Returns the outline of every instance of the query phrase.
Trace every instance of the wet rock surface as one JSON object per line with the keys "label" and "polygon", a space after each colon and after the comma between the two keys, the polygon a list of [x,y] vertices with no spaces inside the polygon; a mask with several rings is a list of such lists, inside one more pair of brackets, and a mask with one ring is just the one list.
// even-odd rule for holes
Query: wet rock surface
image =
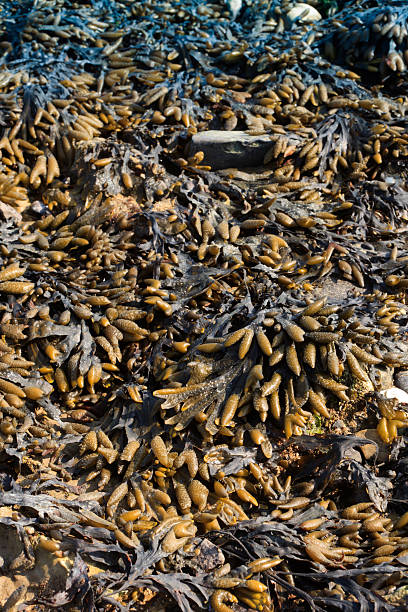
{"label": "wet rock surface", "polygon": [[192,156],[200,151],[204,153],[203,164],[209,165],[211,169],[216,170],[230,168],[239,168],[259,166],[263,164],[264,157],[271,148],[273,142],[270,136],[265,134],[256,136],[241,131],[210,130],[194,134],[187,148],[187,154]]}

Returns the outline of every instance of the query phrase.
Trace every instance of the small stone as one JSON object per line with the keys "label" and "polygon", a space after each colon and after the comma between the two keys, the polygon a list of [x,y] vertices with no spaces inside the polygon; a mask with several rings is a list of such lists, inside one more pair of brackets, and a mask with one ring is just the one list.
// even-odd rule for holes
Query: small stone
{"label": "small stone", "polygon": [[322,18],[321,14],[313,7],[308,4],[304,3],[298,3],[287,13],[287,17],[290,21],[294,21],[294,20],[302,15],[301,19],[298,20],[303,23],[310,23],[321,20]]}
{"label": "small stone", "polygon": [[380,364],[375,366],[373,370],[374,378],[375,388],[380,392],[393,386],[394,374],[394,368],[389,366]]}
{"label": "small stone", "polygon": [[408,404],[408,393],[404,390],[402,388],[396,387],[391,387],[391,388],[383,390],[381,393],[385,398],[390,399],[395,399],[401,404]]}
{"label": "small stone", "polygon": [[377,429],[364,429],[354,434],[360,438],[364,438],[368,440],[371,440],[377,444],[377,448],[375,444],[367,444],[360,447],[362,453],[366,460],[369,460],[375,457],[378,447],[377,463],[382,463],[387,461],[389,457],[389,448],[382,440],[378,434]]}
{"label": "small stone", "polygon": [[225,561],[225,557],[219,547],[218,547],[207,539],[203,539],[198,549],[197,548],[198,553],[195,562],[196,567],[200,570],[207,573],[213,570],[218,566],[223,565]]}
{"label": "small stone", "polygon": [[263,160],[265,155],[271,147],[271,137],[269,134],[257,135],[252,135],[242,131],[214,130],[210,130],[196,133],[192,137],[191,142],[187,145],[186,153],[189,157],[200,151],[204,152],[204,158],[201,164],[211,166],[212,170],[216,170],[230,168],[239,168],[263,165]]}
{"label": "small stone", "polygon": [[[361,456],[358,450],[352,448],[348,448],[345,454],[345,458],[359,462],[361,462]],[[374,445],[370,445],[373,446],[374,448]]]}
{"label": "small stone", "polygon": [[240,11],[242,7],[242,0],[227,0],[227,3],[232,15],[232,19],[235,19]]}
{"label": "small stone", "polygon": [[341,433],[346,433],[348,432],[348,428],[344,422],[343,420],[337,419],[333,424],[332,426],[334,431]]}
{"label": "small stone", "polygon": [[408,372],[406,369],[405,371],[401,371],[396,374],[395,379],[395,385],[399,388],[408,393]]}

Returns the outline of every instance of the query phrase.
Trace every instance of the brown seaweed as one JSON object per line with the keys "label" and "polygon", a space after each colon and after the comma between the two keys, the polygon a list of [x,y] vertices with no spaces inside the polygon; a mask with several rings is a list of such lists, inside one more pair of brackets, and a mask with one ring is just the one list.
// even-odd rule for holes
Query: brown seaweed
{"label": "brown seaweed", "polygon": [[[239,9],[227,2],[73,2],[57,0],[53,3],[3,2],[0,35],[0,502],[9,515],[0,517],[0,528],[18,543],[14,559],[4,550],[3,573],[35,567],[40,552],[67,569],[66,587],[58,592],[16,590],[3,609],[19,604],[23,597],[38,610],[64,607],[85,610],[198,609],[210,606],[217,612],[248,609],[403,610],[407,575],[406,405],[384,396],[384,390],[403,381],[407,368],[407,186],[406,9],[399,0],[344,2],[318,23],[290,17],[293,1],[246,0]],[[270,146],[260,165],[229,168],[208,160],[204,151],[189,153],[195,134],[211,130],[269,138]]]}

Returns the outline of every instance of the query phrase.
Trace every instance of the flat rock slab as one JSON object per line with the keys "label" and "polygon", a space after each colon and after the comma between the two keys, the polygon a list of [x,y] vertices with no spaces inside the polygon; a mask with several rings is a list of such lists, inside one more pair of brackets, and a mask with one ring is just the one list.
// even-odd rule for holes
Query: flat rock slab
{"label": "flat rock slab", "polygon": [[209,165],[214,170],[230,168],[241,168],[262,165],[264,157],[273,144],[270,134],[262,135],[252,135],[242,131],[210,130],[197,133],[192,138],[191,142],[187,145],[186,152],[189,157],[200,151],[204,153],[203,165]]}

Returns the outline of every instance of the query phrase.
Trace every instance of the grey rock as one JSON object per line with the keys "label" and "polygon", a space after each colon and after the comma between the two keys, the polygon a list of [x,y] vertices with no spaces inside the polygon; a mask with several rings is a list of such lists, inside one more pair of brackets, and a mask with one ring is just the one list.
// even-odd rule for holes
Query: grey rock
{"label": "grey rock", "polygon": [[189,157],[200,151],[204,153],[203,165],[209,165],[214,170],[230,168],[241,168],[262,165],[264,157],[273,144],[271,136],[267,134],[261,135],[252,135],[242,131],[212,130],[196,133],[192,138],[191,142],[187,146],[186,153]]}
{"label": "grey rock", "polygon": [[207,573],[214,570],[218,566],[223,565],[225,561],[225,558],[220,548],[207,539],[203,539],[197,551],[197,555],[194,561],[195,563],[195,567],[200,570]]}
{"label": "grey rock", "polygon": [[395,379],[395,385],[404,391],[408,393],[408,372],[406,369],[405,371],[401,371],[396,374]]}
{"label": "grey rock", "polygon": [[389,366],[380,364],[380,365],[373,366],[372,370],[373,380],[375,387],[377,391],[385,390],[393,387],[394,372],[394,368]]}
{"label": "grey rock", "polygon": [[359,462],[361,462],[361,456],[358,450],[351,448],[349,448],[345,453],[345,458]]}
{"label": "grey rock", "polygon": [[344,300],[346,300],[351,295],[355,296],[364,292],[364,290],[350,282],[342,279],[331,280],[331,279],[325,280],[324,284],[321,287],[317,287],[316,292],[316,297],[328,297],[333,302],[339,304]]}

